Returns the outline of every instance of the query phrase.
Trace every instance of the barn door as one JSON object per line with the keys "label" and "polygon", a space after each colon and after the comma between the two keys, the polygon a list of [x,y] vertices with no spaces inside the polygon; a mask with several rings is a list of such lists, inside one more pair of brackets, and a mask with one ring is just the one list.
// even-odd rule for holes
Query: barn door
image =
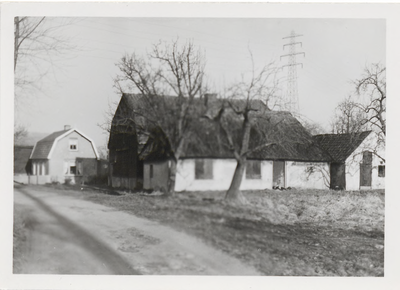
{"label": "barn door", "polygon": [[330,188],[333,189],[343,190],[346,189],[345,169],[345,164],[343,163],[331,163],[330,168]]}
{"label": "barn door", "polygon": [[363,152],[363,159],[361,164],[360,165],[360,186],[370,187],[372,183],[372,152],[371,152],[365,151],[367,152]]}
{"label": "barn door", "polygon": [[284,161],[273,161],[273,187],[277,187],[275,186],[281,187],[285,187],[285,165]]}

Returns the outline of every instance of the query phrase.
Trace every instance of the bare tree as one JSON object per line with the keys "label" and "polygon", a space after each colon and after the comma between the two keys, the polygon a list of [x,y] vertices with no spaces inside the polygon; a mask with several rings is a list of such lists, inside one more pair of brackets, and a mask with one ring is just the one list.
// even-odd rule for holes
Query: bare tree
{"label": "bare tree", "polygon": [[55,65],[54,57],[57,55],[65,55],[65,52],[75,48],[69,41],[67,37],[62,36],[61,29],[72,23],[71,20],[63,18],[51,19],[44,17],[23,17],[14,17],[14,78],[16,101],[20,101],[22,95],[32,94],[41,90],[40,84],[43,79],[51,70]]}
{"label": "bare tree", "polygon": [[28,133],[27,129],[23,126],[22,125],[18,125],[14,124],[14,145],[18,145],[28,134]]}
{"label": "bare tree", "polygon": [[21,46],[26,42],[34,40],[39,37],[35,35],[38,28],[44,21],[45,17],[40,18],[37,22],[29,21],[27,17],[15,17],[14,20],[15,32],[14,30],[15,35],[14,40],[14,72],[16,71],[18,60],[20,55],[26,55],[32,53],[28,50],[24,51],[24,46]]}
{"label": "bare tree", "polygon": [[[265,104],[273,97],[277,90],[276,81],[276,68],[273,67],[273,63],[264,66],[257,73],[252,58],[252,70],[250,78],[246,79],[244,74],[241,80],[233,85],[227,90],[224,104],[221,108],[217,117],[221,130],[227,141],[230,149],[237,163],[231,183],[225,197],[228,202],[234,204],[245,204],[246,200],[240,190],[242,179],[246,168],[247,156],[253,152],[272,145],[274,143],[269,143],[264,130],[258,127],[259,123],[257,119],[266,117],[267,105],[261,105],[261,101]],[[252,130],[259,139],[256,147],[250,148],[250,137]],[[241,124],[234,124],[239,122]]]}
{"label": "bare tree", "polygon": [[115,87],[122,92],[128,91],[140,94],[139,108],[132,114],[142,122],[135,121],[138,134],[151,135],[159,141],[164,143],[167,149],[166,153],[171,161],[170,165],[168,185],[168,193],[173,195],[175,186],[175,180],[177,169],[177,162],[184,152],[187,141],[190,137],[191,131],[192,110],[195,98],[200,97],[205,89],[204,71],[205,67],[205,56],[191,41],[181,45],[177,39],[171,43],[159,43],[153,46],[151,52],[144,56],[138,56],[134,54],[124,56],[117,65],[121,73],[115,79]]}
{"label": "bare tree", "polygon": [[103,112],[103,120],[101,123],[97,123],[97,125],[103,132],[106,136],[110,136],[109,135],[112,129],[112,120],[114,117],[116,110],[116,109],[118,106],[118,102],[114,102],[110,103],[109,101],[107,109]]}
{"label": "bare tree", "polygon": [[357,94],[363,98],[358,106],[366,113],[365,123],[369,124],[371,128],[377,133],[379,142],[384,146],[385,145],[386,127],[386,67],[385,67],[379,63],[375,63],[365,68],[362,77],[354,82]]}
{"label": "bare tree", "polygon": [[333,119],[331,123],[331,129],[332,133],[344,134],[345,133],[355,133],[363,131],[368,129],[367,122],[366,123],[367,116],[364,110],[361,109],[359,104],[352,100],[351,95],[344,100],[338,104],[338,105],[335,109],[335,114]]}

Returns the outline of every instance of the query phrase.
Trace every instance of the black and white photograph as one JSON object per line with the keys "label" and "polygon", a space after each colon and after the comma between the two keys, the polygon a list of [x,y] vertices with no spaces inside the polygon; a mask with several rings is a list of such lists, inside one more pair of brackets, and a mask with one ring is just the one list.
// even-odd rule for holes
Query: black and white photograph
{"label": "black and white photograph", "polygon": [[[207,286],[184,284],[158,284],[159,289],[257,289],[271,280],[253,280],[277,276],[288,288],[298,287],[292,278],[308,278],[312,289],[315,278],[373,278],[370,283],[360,279],[364,289],[386,283],[381,289],[396,288],[385,279],[393,276],[393,266],[387,269],[389,255],[387,238],[396,239],[388,230],[398,217],[387,217],[396,191],[388,180],[394,176],[396,160],[387,152],[386,132],[396,135],[395,121],[387,126],[386,76],[391,80],[387,89],[396,87],[394,51],[393,18],[398,5],[358,4],[314,5],[313,13],[304,6],[271,4],[197,3],[120,4],[112,3],[95,4],[54,6],[41,10],[34,3],[18,4],[2,9],[2,48],[2,86],[2,107],[2,138],[3,177],[2,188],[8,228],[1,236],[7,238],[7,281],[17,289],[48,289],[42,277],[59,278],[60,284],[49,284],[52,289],[112,288],[113,278],[136,279],[146,275],[154,283],[168,277],[201,279],[222,277],[230,282]],[[327,286],[354,289],[356,280],[341,280]],[[389,114],[395,114],[396,97],[389,96]],[[85,278],[101,279],[88,285],[75,282]],[[31,285],[22,284],[25,277],[34,279]],[[247,279],[235,285],[233,278]],[[392,151],[397,146],[387,142]],[[303,280],[298,286],[307,287]],[[386,176],[387,155],[389,168]]]}

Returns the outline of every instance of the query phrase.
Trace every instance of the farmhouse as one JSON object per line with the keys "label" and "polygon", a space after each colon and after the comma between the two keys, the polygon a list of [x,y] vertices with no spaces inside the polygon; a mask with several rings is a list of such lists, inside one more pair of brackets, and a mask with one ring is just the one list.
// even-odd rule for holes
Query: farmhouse
{"label": "farmhouse", "polygon": [[385,186],[384,180],[385,176],[385,169],[384,150],[378,146],[379,142],[375,133],[370,130],[365,132],[361,132],[349,134],[327,134],[314,136],[314,138],[320,145],[332,158],[330,165],[330,188],[335,189],[357,190],[362,189],[383,189]]}
{"label": "farmhouse", "polygon": [[55,132],[37,142],[34,147],[30,156],[29,183],[34,184],[42,184],[55,182],[64,183],[77,183],[86,182],[98,175],[98,161],[99,157],[94,142],[84,134],[78,130],[66,125],[62,131]]}
{"label": "farmhouse", "polygon": [[[271,146],[252,151],[248,155],[248,163],[240,189],[263,189],[277,187],[322,188],[329,186],[329,165],[331,158],[319,145],[291,113],[270,111],[265,104],[258,100],[254,100],[251,104],[261,112],[263,117],[257,119],[257,126],[261,127]],[[112,186],[130,188],[140,187],[141,182],[145,189],[161,189],[167,187],[170,158],[168,150],[168,143],[159,131],[147,123],[143,115],[147,106],[141,95],[123,94],[113,119],[109,140],[111,176],[110,182]],[[197,99],[195,108],[191,113],[193,117],[193,122],[184,152],[178,161],[175,187],[175,191],[220,190],[225,190],[229,187],[236,165],[236,160],[217,124],[214,119],[224,100],[218,99],[211,95],[207,95],[204,99]],[[260,137],[255,130],[251,130],[249,148],[258,148]],[[168,107],[173,106],[177,99],[173,97],[166,97],[163,109],[167,113]],[[240,130],[241,121],[236,116],[229,125]],[[235,100],[234,104],[240,106],[243,100]]]}

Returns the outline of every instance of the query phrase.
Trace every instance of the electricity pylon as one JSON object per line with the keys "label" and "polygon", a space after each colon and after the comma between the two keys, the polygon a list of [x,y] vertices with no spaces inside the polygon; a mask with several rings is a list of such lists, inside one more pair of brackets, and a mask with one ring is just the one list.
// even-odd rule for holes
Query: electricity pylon
{"label": "electricity pylon", "polygon": [[297,83],[297,66],[300,65],[303,67],[303,63],[296,63],[296,55],[303,54],[305,58],[305,52],[296,52],[296,45],[302,46],[302,42],[296,42],[296,37],[299,37],[303,35],[297,35],[292,30],[290,36],[285,37],[281,39],[290,39],[289,43],[283,45],[283,50],[285,50],[285,46],[289,46],[289,53],[285,55],[281,55],[281,59],[284,57],[288,57],[288,63],[281,68],[287,67],[288,69],[287,86],[287,90],[284,99],[286,109],[294,113],[299,113],[299,103]]}

